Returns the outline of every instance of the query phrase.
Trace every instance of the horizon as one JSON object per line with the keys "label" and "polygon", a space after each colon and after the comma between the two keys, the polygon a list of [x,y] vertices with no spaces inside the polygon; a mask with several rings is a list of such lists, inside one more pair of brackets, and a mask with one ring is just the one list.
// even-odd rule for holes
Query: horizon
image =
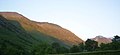
{"label": "horizon", "polygon": [[[89,38],[93,38],[99,35],[101,35],[105,37],[110,38],[116,35],[119,35],[120,33],[120,27],[119,23],[120,17],[120,1],[118,0],[87,0],[81,1],[83,0],[74,0],[76,1],[68,0],[61,0],[57,1],[53,0],[49,1],[50,0],[36,0],[32,1],[26,0],[27,1],[22,0],[18,1],[13,1],[7,0],[9,1],[2,0],[0,3],[1,9],[0,7],[0,12],[8,11],[9,12],[15,12],[19,13],[28,18],[31,20],[39,22],[46,22],[53,23],[59,25],[64,28],[69,30],[79,37],[83,40],[85,40]],[[33,4],[34,3],[36,4]]]}

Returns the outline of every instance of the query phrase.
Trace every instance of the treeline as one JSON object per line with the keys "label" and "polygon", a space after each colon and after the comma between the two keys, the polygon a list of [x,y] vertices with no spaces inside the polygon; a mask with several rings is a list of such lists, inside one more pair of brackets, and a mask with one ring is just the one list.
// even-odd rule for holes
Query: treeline
{"label": "treeline", "polygon": [[2,41],[1,43],[0,41],[0,55],[41,55],[50,54],[54,54],[67,53],[69,52],[69,49],[60,45],[60,44],[55,42],[51,44],[45,43],[41,42],[43,43],[36,44],[31,46],[30,48],[26,49],[19,46],[14,46],[10,44],[5,42],[6,41]]}
{"label": "treeline", "polygon": [[95,40],[88,39],[84,42],[86,43],[82,43],[78,45],[72,45],[74,46],[70,48],[70,52],[73,53],[80,52],[84,52],[97,51],[101,51],[105,50],[103,51],[108,50],[120,50],[120,36],[116,35],[117,36],[113,36],[115,37],[113,38],[111,43],[103,44],[105,43],[100,44],[100,46],[98,46],[98,42],[94,41]]}
{"label": "treeline", "polygon": [[50,45],[45,43],[44,43],[36,45],[32,48],[32,52],[31,50],[32,55],[39,55],[50,54],[54,54],[67,53],[69,50],[65,47],[62,46],[58,43],[55,42]]}
{"label": "treeline", "polygon": [[29,49],[21,48],[21,46],[16,46],[10,45],[10,44],[0,40],[0,55],[37,55],[52,54],[59,54],[70,53],[85,52],[97,51],[101,51],[105,50],[103,51],[108,50],[120,50],[120,36],[116,35],[117,36],[113,36],[115,37],[113,38],[111,43],[105,44],[102,43],[99,47],[98,44],[99,43],[93,40],[89,39],[88,39],[84,42],[86,43],[81,43],[78,45],[74,45],[70,48],[65,48],[67,47],[62,46],[58,43],[55,42],[51,44],[46,43],[42,43],[44,42],[34,45],[32,45]]}

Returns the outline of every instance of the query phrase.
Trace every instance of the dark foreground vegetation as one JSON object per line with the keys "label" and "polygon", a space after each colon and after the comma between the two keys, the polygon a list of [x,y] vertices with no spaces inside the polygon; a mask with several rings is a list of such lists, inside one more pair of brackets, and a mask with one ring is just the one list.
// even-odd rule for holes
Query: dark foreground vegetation
{"label": "dark foreground vegetation", "polygon": [[[24,49],[19,46],[15,45],[11,43],[8,42],[10,41],[7,41],[0,39],[0,55],[44,55],[46,54],[51,55],[55,54],[56,55],[60,54],[65,55],[120,55],[120,38],[117,34],[112,40],[112,42],[107,44],[101,44],[99,47],[97,42],[90,39],[86,40],[85,43],[82,43],[78,45],[74,45],[70,48],[68,48],[64,47],[59,44],[55,42],[51,44],[46,43],[42,43],[31,46],[28,50],[27,48],[25,49]],[[16,47],[11,46],[13,45]]]}
{"label": "dark foreground vegetation", "polygon": [[70,48],[71,53],[65,54],[66,55],[120,55],[120,36],[116,35],[117,36],[113,36],[115,37],[113,38],[111,43],[105,44],[102,43],[99,47],[98,44],[96,41],[89,39],[86,40],[85,44],[79,44],[78,46],[74,45],[74,46]]}

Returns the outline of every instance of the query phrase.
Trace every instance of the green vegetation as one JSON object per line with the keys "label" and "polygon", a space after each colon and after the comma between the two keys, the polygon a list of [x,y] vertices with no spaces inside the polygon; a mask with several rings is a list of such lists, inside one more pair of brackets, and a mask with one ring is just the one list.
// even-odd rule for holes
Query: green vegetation
{"label": "green vegetation", "polygon": [[98,42],[95,41],[90,39],[87,39],[85,43],[85,49],[88,51],[93,51],[97,49],[98,47]]}
{"label": "green vegetation", "polygon": [[47,43],[42,43],[31,46],[32,47],[28,50],[25,50],[27,49],[20,47],[22,46],[13,45],[15,44],[11,44],[8,42],[9,43],[5,43],[5,41],[1,40],[0,45],[0,55],[40,55],[51,54],[64,53],[68,53],[69,50],[68,49],[64,47],[59,45],[58,43],[54,43],[51,45]]}
{"label": "green vegetation", "polygon": [[[35,30],[30,32],[30,31],[23,30],[25,29],[23,28],[22,27],[19,22],[11,20],[7,20],[7,19],[0,15],[0,55],[38,55],[42,54],[57,53],[62,53],[66,51],[62,51],[67,49],[66,46],[68,46],[62,43],[64,42],[61,42],[61,41],[51,37],[51,36],[35,31]],[[58,45],[63,45],[65,46],[61,46],[57,47],[62,50],[60,50],[58,51],[56,47],[56,49],[54,48],[52,48],[52,43],[56,42],[55,41],[58,43],[60,44]]]}
{"label": "green vegetation", "polygon": [[120,37],[117,35],[113,37],[115,38],[112,39],[112,43],[105,44],[101,44],[100,47],[101,45],[100,50],[120,50]]}
{"label": "green vegetation", "polygon": [[34,55],[39,55],[52,54],[56,54],[65,53],[69,53],[66,51],[70,51],[68,49],[64,47],[59,45],[59,44],[55,42],[53,43],[51,44],[53,45],[50,45],[46,43],[41,43],[37,45],[34,45],[31,51],[31,54]]}
{"label": "green vegetation", "polygon": [[97,42],[93,40],[89,39],[88,38],[85,42],[85,44],[73,45],[73,48],[72,46],[70,50],[71,52],[67,54],[64,55],[119,55],[120,53],[120,38],[117,34],[116,36],[113,37],[115,38],[113,38],[111,43],[105,44],[102,43],[100,46],[101,47],[99,47]]}

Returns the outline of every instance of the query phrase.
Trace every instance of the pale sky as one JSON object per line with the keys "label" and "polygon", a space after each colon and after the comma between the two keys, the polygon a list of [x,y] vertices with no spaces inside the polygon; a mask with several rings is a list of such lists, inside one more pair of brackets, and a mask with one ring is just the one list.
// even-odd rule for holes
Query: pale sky
{"label": "pale sky", "polygon": [[48,22],[57,24],[71,31],[79,37],[84,40],[86,40],[88,38],[92,38],[96,36],[101,35],[107,37],[113,37],[115,35],[120,35],[120,0],[0,0],[0,11],[6,11],[17,12],[27,17],[32,20],[40,22]]}

